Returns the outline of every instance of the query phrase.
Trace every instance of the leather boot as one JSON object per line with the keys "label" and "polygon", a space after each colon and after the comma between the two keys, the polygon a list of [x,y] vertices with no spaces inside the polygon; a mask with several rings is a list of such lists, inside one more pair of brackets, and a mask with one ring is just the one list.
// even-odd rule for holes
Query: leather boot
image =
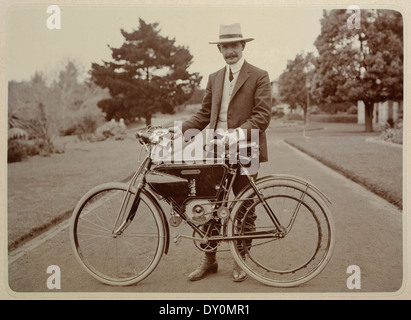
{"label": "leather boot", "polygon": [[209,273],[216,273],[218,270],[218,264],[216,260],[216,253],[214,252],[211,253],[207,252],[203,257],[203,258],[198,268],[194,271],[188,277],[190,281],[195,281],[203,279]]}
{"label": "leather boot", "polygon": [[232,276],[232,280],[235,282],[242,282],[247,279],[247,275],[239,265],[235,262],[234,263]]}

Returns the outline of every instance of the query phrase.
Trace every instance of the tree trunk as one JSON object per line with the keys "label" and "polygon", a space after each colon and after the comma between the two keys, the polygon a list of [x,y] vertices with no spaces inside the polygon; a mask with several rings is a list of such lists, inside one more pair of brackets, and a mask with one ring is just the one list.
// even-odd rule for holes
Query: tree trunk
{"label": "tree trunk", "polygon": [[368,132],[373,132],[373,116],[374,102],[366,101],[364,101],[364,103],[365,109],[364,107],[365,115],[365,131]]}
{"label": "tree trunk", "polygon": [[151,126],[152,115],[150,114],[145,116],[146,124],[147,128],[149,126]]}

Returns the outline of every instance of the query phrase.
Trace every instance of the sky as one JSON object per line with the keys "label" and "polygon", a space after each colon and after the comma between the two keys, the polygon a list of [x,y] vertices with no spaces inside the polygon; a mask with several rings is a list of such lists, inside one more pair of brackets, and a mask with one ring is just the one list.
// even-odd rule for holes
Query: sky
{"label": "sky", "polygon": [[111,51],[107,46],[120,47],[124,41],[119,29],[129,32],[139,28],[139,17],[148,23],[158,22],[162,36],[176,39],[176,44],[187,46],[193,57],[193,63],[190,68],[190,72],[198,72],[204,77],[200,87],[205,87],[208,75],[224,66],[224,61],[216,46],[208,43],[218,39],[219,28],[220,24],[240,23],[244,37],[250,37],[256,39],[247,44],[244,53],[245,59],[252,64],[268,71],[272,81],[284,71],[288,60],[294,59],[297,54],[303,52],[316,52],[314,42],[321,30],[320,22],[323,7],[315,6],[288,7],[269,5],[246,5],[225,7],[221,5],[185,6],[157,6],[153,5],[135,6],[95,6],[73,5],[69,6],[59,5],[61,12],[61,29],[48,29],[46,21],[52,14],[47,12],[47,5],[22,5],[9,7],[6,13],[6,71],[8,80],[22,81],[29,80],[37,70],[52,78],[71,58],[86,72],[90,69],[93,62],[111,61]]}

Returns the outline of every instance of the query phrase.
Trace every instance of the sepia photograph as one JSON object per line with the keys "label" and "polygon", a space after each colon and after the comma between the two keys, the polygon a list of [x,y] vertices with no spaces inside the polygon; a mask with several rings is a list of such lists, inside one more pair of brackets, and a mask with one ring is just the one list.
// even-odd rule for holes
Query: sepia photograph
{"label": "sepia photograph", "polygon": [[[406,74],[407,7],[404,1],[393,1],[391,6],[365,2],[320,4],[313,2],[187,1],[161,1],[97,2],[11,2],[2,4],[4,69],[2,109],[7,123],[3,125],[4,167],[2,217],[4,283],[1,293],[9,299],[31,297],[102,298],[125,297],[138,300],[177,299],[288,299],[317,297],[327,299],[361,299],[365,297],[407,298],[407,240]],[[161,315],[202,315],[250,314],[249,306],[240,301],[234,305],[205,305],[200,309],[163,305],[157,312]]]}

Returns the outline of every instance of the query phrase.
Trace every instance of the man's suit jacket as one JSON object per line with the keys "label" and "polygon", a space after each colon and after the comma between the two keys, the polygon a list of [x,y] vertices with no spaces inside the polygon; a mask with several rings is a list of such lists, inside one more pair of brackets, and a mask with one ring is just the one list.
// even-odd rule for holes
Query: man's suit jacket
{"label": "man's suit jacket", "polygon": [[[240,71],[232,94],[227,113],[227,121],[228,129],[242,128],[246,130],[248,140],[251,140],[251,129],[255,129],[259,130],[260,157],[260,162],[268,161],[267,143],[265,132],[271,120],[271,88],[268,73],[250,64],[245,61]],[[203,97],[202,106],[200,110],[188,120],[183,122],[182,127],[183,132],[192,128],[203,130],[208,124],[210,129],[216,129],[218,119],[220,111],[226,67],[209,76],[204,98]]]}

